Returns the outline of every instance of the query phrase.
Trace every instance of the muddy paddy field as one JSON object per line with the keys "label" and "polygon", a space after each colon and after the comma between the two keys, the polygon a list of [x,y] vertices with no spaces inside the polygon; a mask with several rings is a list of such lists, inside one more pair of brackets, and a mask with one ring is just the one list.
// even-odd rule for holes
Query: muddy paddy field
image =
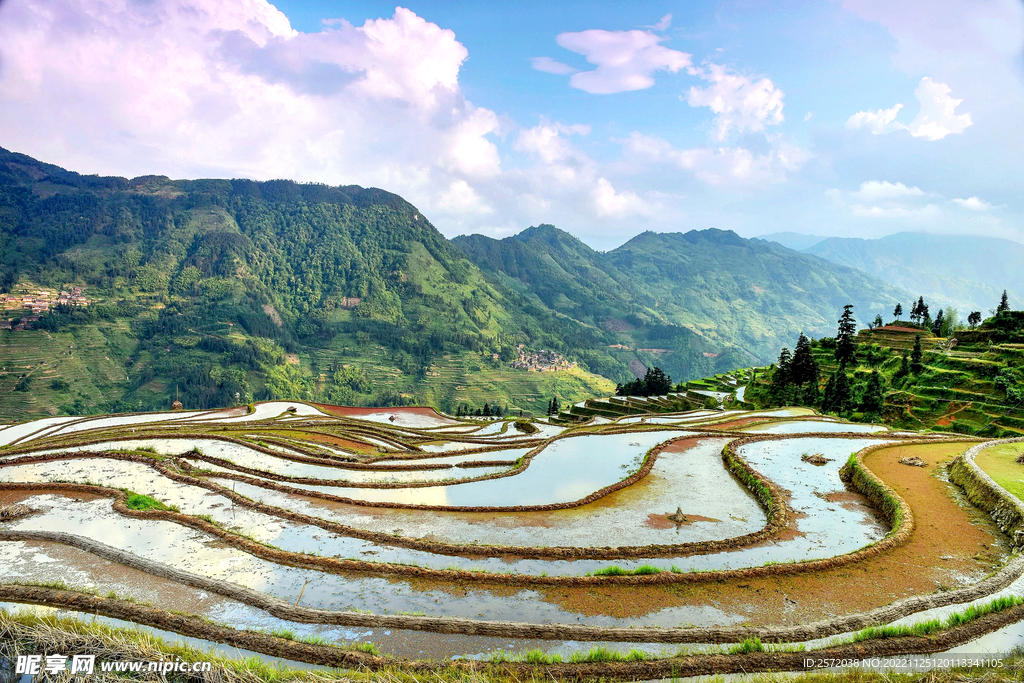
{"label": "muddy paddy field", "polygon": [[508,677],[655,679],[673,675],[801,669],[803,655],[865,657],[882,654],[1012,649],[1018,643],[1024,611],[1024,563],[1015,552],[1024,541],[1023,443],[907,433],[822,418],[806,410],[669,412],[650,402],[651,413],[572,424],[457,420],[428,409],[360,409],[274,401],[243,409],[40,420],[0,429],[0,614],[7,625],[55,618],[98,619],[111,628],[131,625],[230,655],[255,653],[294,665],[443,673],[487,666]]}

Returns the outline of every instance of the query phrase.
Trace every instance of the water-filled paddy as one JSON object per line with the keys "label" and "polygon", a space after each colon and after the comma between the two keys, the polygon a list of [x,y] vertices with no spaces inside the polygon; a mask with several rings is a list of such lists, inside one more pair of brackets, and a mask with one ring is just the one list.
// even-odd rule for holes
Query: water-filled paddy
{"label": "water-filled paddy", "polygon": [[[295,510],[354,527],[384,533],[400,529],[403,536],[448,542],[491,545],[599,547],[604,546],[670,544],[729,538],[760,530],[766,522],[764,512],[750,493],[724,469],[720,453],[726,439],[702,439],[695,443],[688,439],[661,452],[650,474],[637,484],[582,507],[555,511],[506,513],[498,517],[490,513],[366,509],[248,487],[237,489],[273,505]],[[665,517],[678,509],[695,519],[685,524],[675,524]]]}
{"label": "water-filled paddy", "polygon": [[[576,577],[617,565],[627,571],[647,565],[663,571],[732,569],[831,557],[856,551],[885,537],[887,526],[862,497],[846,490],[837,473],[850,454],[880,440],[856,435],[878,427],[812,419],[761,424],[747,432],[790,436],[741,446],[738,454],[784,491],[795,518],[791,527],[763,544],[704,555],[559,560],[509,554],[505,546],[587,548],[678,544],[731,538],[762,529],[766,521],[761,505],[722,467],[721,450],[728,437],[693,432],[719,424],[735,430],[757,420],[814,415],[802,408],[761,411],[696,411],[646,416],[645,425],[678,426],[677,430],[571,436],[546,443],[521,473],[496,479],[444,485],[437,478],[496,475],[509,467],[458,467],[480,461],[515,461],[535,448],[512,448],[520,438],[535,444],[567,427],[539,424],[541,433],[525,435],[506,422],[425,424],[436,417],[371,409],[374,419],[346,434],[359,417],[338,419],[314,407],[280,402],[259,405],[255,417],[237,409],[189,415],[74,419],[16,425],[21,434],[85,439],[96,425],[119,436],[139,427],[138,439],[82,447],[89,450],[153,447],[159,453],[180,455],[197,446],[204,454],[250,470],[248,483],[223,477],[233,470],[195,459],[192,465],[212,471],[209,482],[257,501],[312,518],[303,522],[245,508],[215,491],[171,481],[146,464],[99,458],[0,467],[0,479],[39,483],[38,492],[5,492],[40,512],[4,523],[0,529],[68,531],[192,573],[245,585],[305,606],[544,623],[659,626],[794,623],[884,604],[904,595],[967,585],[989,572],[1002,555],[989,527],[951,496],[930,455],[927,468],[908,468],[892,458],[916,447],[898,445],[868,456],[867,464],[905,488],[908,500],[928,511],[909,545],[837,569],[803,574],[657,586],[508,585],[377,573],[386,563],[550,577]],[[0,582],[33,577],[113,590],[165,605],[166,596],[202,593],[158,578],[147,596],[132,571],[75,549],[41,541],[0,542]],[[116,514],[109,498],[46,490],[47,480],[85,481],[144,493],[262,543],[290,552],[364,561],[374,572],[340,575],[288,567],[245,552],[215,535],[172,522]],[[560,654],[590,647],[563,641],[508,641],[397,631],[385,651],[411,656],[484,656],[498,649],[537,647]],[[230,600],[212,596],[188,601],[204,616],[241,626],[289,628],[298,634],[387,641],[391,632],[295,625]],[[572,503],[635,472],[648,449],[671,438],[679,442],[663,451],[645,478],[587,504],[563,510],[495,512],[494,507]],[[373,470],[298,461],[298,449],[343,455],[355,452],[329,448],[361,440],[397,452],[398,458],[372,461]],[[202,436],[203,426],[241,418],[245,426],[227,433],[256,442],[264,438],[277,455]],[[271,476],[323,479],[336,485],[288,484],[296,493],[274,490]],[[323,529],[329,522],[381,535],[378,544]],[[145,433],[164,432],[188,423],[191,435],[181,439],[146,440]],[[387,507],[402,503],[443,507],[485,507],[491,511],[418,510]],[[449,555],[414,549],[419,542],[468,546]],[[930,524],[935,514],[957,539],[942,546]],[[316,492],[385,505],[373,508],[300,494]],[[810,439],[799,434],[834,430],[849,436]],[[477,454],[482,444],[447,440],[460,438],[508,447]],[[929,444],[939,458],[955,453],[955,445]],[[616,428],[638,425],[641,415],[618,419]],[[404,485],[393,489],[353,487],[377,482]],[[664,646],[640,645],[646,652],[672,654]],[[801,459],[814,454],[827,461],[819,467]],[[400,469],[421,463],[440,467],[421,471]],[[872,572],[880,572],[893,581],[881,585]],[[426,453],[412,453],[427,438]],[[317,433],[301,421],[316,420]],[[667,517],[678,509],[679,524]]]}
{"label": "water-filled paddy", "polygon": [[574,502],[626,478],[640,467],[646,452],[659,443],[688,435],[680,431],[657,432],[569,437],[552,442],[536,455],[525,470],[509,477],[444,486],[383,489],[332,487],[322,490],[340,497],[368,502],[457,507],[497,507],[550,505]]}
{"label": "water-filled paddy", "polygon": [[753,433],[770,434],[832,433],[874,433],[886,431],[887,427],[880,425],[849,423],[827,420],[794,420],[744,428],[742,431]]}

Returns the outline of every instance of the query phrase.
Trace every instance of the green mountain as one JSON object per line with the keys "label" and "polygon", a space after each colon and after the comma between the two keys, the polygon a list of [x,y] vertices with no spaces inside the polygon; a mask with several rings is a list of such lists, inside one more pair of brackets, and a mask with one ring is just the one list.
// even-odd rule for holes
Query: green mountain
{"label": "green mountain", "polygon": [[227,405],[258,399],[283,398],[370,405],[423,402],[448,410],[489,404],[536,413],[556,394],[564,403],[611,392],[614,386],[657,364],[679,382],[771,359],[795,332],[831,333],[840,306],[852,301],[864,320],[910,297],[852,270],[772,244],[714,230],[672,235],[643,234],[611,252],[599,253],[553,226],[540,226],[499,242],[477,235],[447,241],[414,206],[385,190],[276,181],[190,180],[85,176],[0,148],[0,289],[5,309],[0,332],[0,415],[18,418],[49,413],[107,412],[167,407],[177,394],[189,409]]}
{"label": "green mountain", "polygon": [[985,317],[995,308],[1004,289],[1008,290],[1012,299],[1019,302],[1024,293],[1024,274],[1019,266],[1024,260],[1024,245],[1014,241],[992,237],[937,235],[921,233],[900,233],[877,239],[828,238],[803,251],[836,263],[853,267],[940,304],[956,306],[964,320],[970,311],[980,311]]}
{"label": "green mountain", "polygon": [[515,282],[543,299],[547,305],[583,321],[618,333],[623,345],[664,349],[657,357],[658,364],[680,379],[690,379],[753,363],[769,363],[800,331],[819,336],[834,333],[838,312],[849,302],[865,321],[911,297],[907,293],[863,273],[759,239],[742,239],[733,232],[713,229],[667,234],[646,232],[608,253],[596,253],[569,235],[550,226],[540,226],[499,241],[477,235],[457,238],[453,241],[496,282]]}
{"label": "green mountain", "polygon": [[496,240],[480,235],[458,236],[452,241],[496,283],[537,299],[538,303],[587,325],[602,329],[608,338],[607,351],[618,360],[629,365],[635,374],[642,375],[644,368],[657,365],[679,380],[692,379],[750,362],[738,348],[730,346],[722,354],[720,346],[692,329],[672,322],[658,310],[653,296],[638,282],[615,266],[608,255],[595,251],[573,236],[550,225],[539,225],[507,239]]}
{"label": "green mountain", "polygon": [[[287,397],[350,403],[392,403],[418,399],[453,409],[460,401],[478,407],[485,402],[527,410],[557,391],[564,401],[609,390],[613,383],[586,371],[589,366],[611,376],[629,377],[626,367],[601,350],[608,345],[603,331],[558,313],[523,295],[491,283],[411,205],[382,190],[276,181],[218,180],[175,181],[154,176],[131,179],[84,176],[0,149],[0,283],[13,301],[7,303],[16,321],[41,288],[55,307],[32,330],[0,333],[0,393],[0,413],[8,415],[148,408],[168,405],[177,391],[187,407],[210,407],[258,398]],[[570,354],[583,365],[575,370],[555,373],[510,372],[518,344]],[[55,306],[59,291],[81,286],[87,306]]]}

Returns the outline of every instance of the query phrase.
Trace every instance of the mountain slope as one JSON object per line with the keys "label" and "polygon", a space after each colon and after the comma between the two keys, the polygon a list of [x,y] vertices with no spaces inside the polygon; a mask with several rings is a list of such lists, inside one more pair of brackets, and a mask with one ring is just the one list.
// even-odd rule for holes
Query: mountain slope
{"label": "mountain slope", "polygon": [[1024,294],[1024,274],[1020,267],[1024,260],[1024,245],[1010,240],[987,237],[950,236],[919,233],[899,233],[878,239],[830,238],[808,248],[805,252],[844,265],[856,268],[906,290],[941,304],[952,304],[960,309],[960,317],[965,319],[968,312],[978,310],[987,316],[999,301],[1003,289],[1007,289],[1014,300],[1019,302]]}
{"label": "mountain slope", "polygon": [[739,349],[710,341],[690,328],[671,322],[654,307],[654,298],[643,286],[617,268],[606,254],[595,251],[576,238],[550,225],[539,225],[508,238],[496,240],[481,235],[459,236],[452,241],[495,281],[536,297],[545,305],[587,324],[602,328],[611,339],[609,353],[638,370],[657,364],[678,380],[693,379],[749,361]]}
{"label": "mountain slope", "polygon": [[877,279],[854,270],[759,239],[743,239],[730,231],[708,230],[669,234],[643,233],[607,254],[611,263],[646,289],[655,300],[655,307],[670,321],[692,328],[723,346],[738,345],[760,362],[768,362],[801,331],[815,335],[834,335],[839,310],[847,303],[854,303],[856,315],[863,323],[873,318],[875,313],[891,309],[896,301],[908,300],[907,294]]}
{"label": "mountain slope", "polygon": [[[56,334],[63,344],[39,359],[33,399],[47,393],[50,374],[63,368],[68,349],[92,350],[92,361],[72,371],[79,382],[58,399],[75,410],[122,409],[167,405],[178,388],[187,407],[208,407],[253,398],[290,397],[361,403],[419,399],[447,407],[460,402],[510,404],[509,383],[489,384],[483,378],[507,365],[519,343],[571,353],[580,348],[606,375],[628,377],[627,367],[602,351],[607,344],[604,331],[549,309],[534,299],[489,281],[408,202],[382,190],[276,181],[214,180],[174,181],[158,175],[132,179],[84,176],[0,149],[0,286],[31,298],[39,288],[55,291],[79,285],[92,305],[52,313],[39,323],[45,330],[4,333],[4,367],[26,352],[21,335],[44,336],[34,346],[51,348]],[[560,378],[531,373],[516,389],[546,399],[560,381],[563,400],[610,384],[582,370]]]}
{"label": "mountain slope", "polygon": [[769,363],[799,331],[817,335],[834,334],[838,313],[846,303],[853,303],[858,316],[866,322],[910,295],[863,273],[759,239],[746,240],[731,232],[713,229],[669,234],[643,233],[609,253],[597,253],[571,236],[550,226],[539,226],[500,241],[476,235],[453,240],[480,268],[500,281],[514,281],[543,298],[547,304],[593,324],[618,331],[628,345],[672,350],[656,358],[664,369],[672,368],[678,377],[690,379],[709,373],[696,367],[719,364],[718,369],[757,362]]}

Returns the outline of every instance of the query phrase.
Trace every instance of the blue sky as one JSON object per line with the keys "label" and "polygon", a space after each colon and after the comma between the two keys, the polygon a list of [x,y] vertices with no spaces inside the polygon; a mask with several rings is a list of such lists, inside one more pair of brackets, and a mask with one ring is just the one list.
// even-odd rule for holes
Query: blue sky
{"label": "blue sky", "polygon": [[268,178],[379,186],[407,197],[446,235],[479,232],[501,237],[541,222],[554,223],[601,249],[614,246],[643,230],[672,231],[719,226],[749,236],[779,231],[873,237],[906,230],[995,235],[1024,241],[1024,202],[1018,181],[1024,170],[1024,5],[1018,0],[826,0],[798,2],[412,2],[404,4],[318,0],[159,0],[125,4],[111,0],[4,0],[0,5],[0,145],[84,172]]}

